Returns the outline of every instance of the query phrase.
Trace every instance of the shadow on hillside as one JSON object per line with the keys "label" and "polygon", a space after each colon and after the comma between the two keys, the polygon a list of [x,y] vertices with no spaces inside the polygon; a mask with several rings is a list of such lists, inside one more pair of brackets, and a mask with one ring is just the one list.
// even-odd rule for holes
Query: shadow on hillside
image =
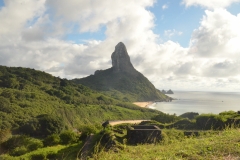
{"label": "shadow on hillside", "polygon": [[74,144],[70,146],[58,151],[58,157],[62,160],[77,159],[78,154],[81,149],[82,148],[84,143],[77,143],[79,144]]}

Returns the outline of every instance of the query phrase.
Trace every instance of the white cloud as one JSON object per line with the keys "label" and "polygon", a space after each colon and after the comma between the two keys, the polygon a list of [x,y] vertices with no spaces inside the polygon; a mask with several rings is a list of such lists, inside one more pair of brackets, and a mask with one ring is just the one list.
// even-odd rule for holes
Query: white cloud
{"label": "white cloud", "polygon": [[234,3],[239,2],[240,2],[240,0],[183,0],[182,3],[184,3],[187,7],[190,6],[196,6],[198,5],[209,8],[224,8],[229,6]]}
{"label": "white cloud", "polygon": [[164,36],[168,36],[166,37],[170,38],[176,35],[179,36],[183,34],[184,33],[180,31],[176,31],[175,29],[171,30],[165,30],[164,32]]}
{"label": "white cloud", "polygon": [[166,5],[165,3],[162,7],[163,10],[167,9],[168,7],[167,3]]}
{"label": "white cloud", "polygon": [[34,1],[30,0],[21,1],[17,0],[7,0],[3,2],[5,2],[5,6],[1,8],[0,13],[0,17],[1,21],[0,26],[0,35],[8,37],[8,36],[17,34],[18,33],[30,22],[35,18],[36,18],[41,15],[42,15],[45,10],[44,6],[45,0]]}
{"label": "white cloud", "polygon": [[[140,71],[145,75],[159,88],[187,89],[191,90],[191,88],[200,89],[213,88],[217,89],[220,85],[229,88],[234,89],[240,81],[240,76],[237,70],[240,66],[239,58],[240,50],[239,41],[240,15],[235,16],[223,9],[217,9],[213,11],[206,11],[206,14],[201,21],[200,27],[193,32],[189,48],[184,48],[180,44],[170,41],[159,45],[159,36],[153,32],[155,17],[150,11],[146,9],[154,4],[154,0],[133,0],[127,3],[120,0],[104,0],[100,2],[95,0],[89,1],[83,1],[73,0],[69,1],[61,0],[57,1],[51,0],[43,0],[35,1],[25,0],[23,5],[17,0],[7,1],[5,6],[0,11],[0,65],[28,67],[43,70],[57,76],[69,78],[78,78],[92,74],[95,70],[104,69],[111,67],[111,54],[114,50],[115,45],[120,41],[124,42],[130,55],[132,62],[136,69]],[[73,42],[65,41],[63,37],[72,32],[72,28],[77,28],[79,32],[97,32],[103,25],[105,29],[105,40],[88,40],[83,44],[76,44]],[[166,30],[164,35],[170,37],[183,34],[175,30]],[[226,84],[231,82],[231,86]]]}
{"label": "white cloud", "polygon": [[238,44],[240,40],[240,13],[236,16],[233,15],[224,9],[217,9],[213,11],[206,11],[206,16],[204,16],[201,22],[201,26],[193,32],[193,33],[190,45],[190,50],[191,48],[190,54],[192,54],[196,56],[205,57],[227,58],[231,57],[232,58],[239,56],[240,51],[240,47]]}

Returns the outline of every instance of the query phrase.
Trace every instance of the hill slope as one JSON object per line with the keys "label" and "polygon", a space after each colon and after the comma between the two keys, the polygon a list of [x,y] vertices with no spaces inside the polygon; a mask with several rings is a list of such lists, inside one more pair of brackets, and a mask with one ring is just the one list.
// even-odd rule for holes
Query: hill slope
{"label": "hill slope", "polygon": [[60,119],[65,127],[75,127],[81,124],[100,124],[105,120],[128,119],[148,119],[155,115],[163,113],[159,111],[138,107],[130,103],[125,103],[92,90],[87,87],[73,83],[68,80],[58,78],[46,73],[32,69],[16,67],[8,67],[0,66],[0,129],[6,129],[17,128],[38,120],[41,119],[42,115],[48,115],[53,118]]}
{"label": "hill slope", "polygon": [[163,94],[155,88],[153,84],[142,74],[136,70],[130,62],[130,58],[127,52],[125,45],[121,42],[115,47],[115,51],[112,54],[111,59],[112,57],[112,67],[108,69],[104,70],[99,70],[94,73],[96,74],[80,79],[74,79],[73,82],[85,85],[91,88],[108,94],[109,96],[126,101],[154,101],[152,100],[165,101],[171,99],[171,98]]}

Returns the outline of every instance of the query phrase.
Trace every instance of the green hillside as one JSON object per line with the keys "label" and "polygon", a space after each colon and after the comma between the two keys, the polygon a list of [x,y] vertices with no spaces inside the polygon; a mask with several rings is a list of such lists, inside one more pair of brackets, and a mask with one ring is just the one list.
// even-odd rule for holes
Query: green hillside
{"label": "green hillside", "polygon": [[[26,68],[16,67],[10,67],[0,66],[0,129],[14,129],[16,130],[24,126],[33,126],[32,129],[38,130],[36,126],[42,123],[48,122],[57,123],[60,118],[63,127],[68,128],[76,127],[82,124],[100,124],[105,120],[128,119],[149,119],[158,114],[162,114],[162,112],[154,110],[138,107],[130,103],[125,103],[92,90],[80,84],[76,84],[66,79],[58,78],[44,72]],[[50,128],[54,128],[53,126],[49,126]]]}
{"label": "green hillside", "polygon": [[95,90],[101,91],[102,92],[108,95],[113,98],[117,99],[121,99],[121,100],[134,102],[135,101],[153,101],[155,100],[164,101],[170,98],[163,94],[159,91],[155,89],[154,85],[145,77],[139,72],[136,71],[136,74],[132,74],[127,72],[113,72],[113,68],[109,68],[109,69],[101,71],[98,71],[93,75],[80,79],[74,79],[73,82],[85,85]]}
{"label": "green hillside", "polygon": [[142,74],[135,69],[130,60],[130,56],[129,56],[125,45],[120,41],[115,47],[115,49],[111,56],[112,62],[112,67],[108,69],[104,70],[99,70],[95,71],[94,75],[91,75],[87,77],[79,79],[74,79],[73,82],[85,85],[95,90],[101,91],[101,92],[106,94],[113,98],[118,99],[124,101],[132,102],[141,101],[168,101],[173,99],[165,95],[155,88],[153,84]]}

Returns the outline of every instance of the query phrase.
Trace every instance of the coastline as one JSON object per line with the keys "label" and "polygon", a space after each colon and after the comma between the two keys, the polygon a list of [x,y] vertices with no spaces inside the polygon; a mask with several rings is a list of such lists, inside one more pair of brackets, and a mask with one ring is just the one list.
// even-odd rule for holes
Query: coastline
{"label": "coastline", "polygon": [[147,108],[151,108],[149,107],[155,103],[154,101],[149,101],[147,102],[133,102],[133,104],[138,105],[136,106]]}

